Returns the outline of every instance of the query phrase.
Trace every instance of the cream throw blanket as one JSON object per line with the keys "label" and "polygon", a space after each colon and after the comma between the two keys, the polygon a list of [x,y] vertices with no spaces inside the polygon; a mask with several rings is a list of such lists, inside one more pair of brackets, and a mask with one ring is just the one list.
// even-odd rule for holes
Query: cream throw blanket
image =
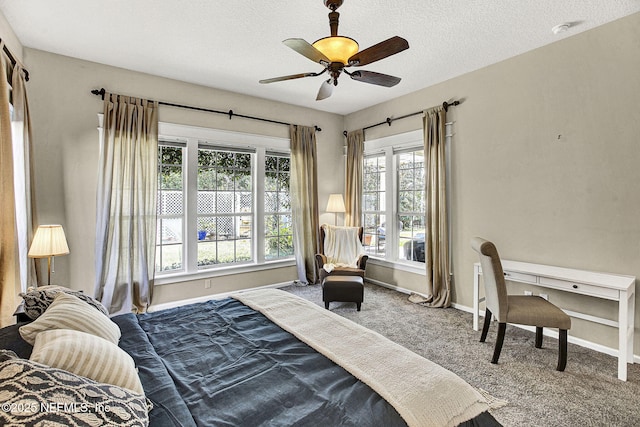
{"label": "cream throw blanket", "polygon": [[490,408],[486,399],[467,383],[455,374],[372,331],[290,293],[276,289],[261,289],[232,296],[254,310],[261,312],[272,321],[345,369],[374,390],[394,407],[409,426],[421,427],[432,426],[455,426],[476,416]]}
{"label": "cream throw blanket", "polygon": [[364,249],[359,239],[358,235],[359,227],[340,227],[328,225],[323,225],[325,231],[324,248],[324,253],[328,260],[323,267],[329,274],[336,267],[357,267],[357,262],[361,254],[365,253]]}

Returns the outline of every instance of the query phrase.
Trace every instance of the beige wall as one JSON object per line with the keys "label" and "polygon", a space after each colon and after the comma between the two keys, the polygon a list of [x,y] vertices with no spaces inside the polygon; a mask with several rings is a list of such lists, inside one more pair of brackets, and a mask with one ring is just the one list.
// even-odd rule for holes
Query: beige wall
{"label": "beige wall", "polygon": [[[630,275],[640,277],[640,115],[640,13],[505,61],[348,116],[345,120],[346,128],[350,130],[440,104],[445,100],[460,99],[462,104],[449,110],[448,120],[453,122],[451,202],[453,237],[454,302],[466,306],[472,306],[472,264],[478,260],[470,247],[470,238],[480,235],[495,242],[503,258]],[[550,293],[550,299],[576,311],[587,311],[615,319],[617,311],[615,304],[599,302],[591,298]],[[617,332],[613,329],[575,320],[571,334],[617,349]],[[368,139],[421,128],[421,118],[415,117],[372,129],[365,134]],[[424,276],[402,274],[397,286],[424,291]],[[635,354],[640,354],[640,298],[636,297]]]}
{"label": "beige wall", "polygon": [[[342,148],[343,117],[331,114],[185,83],[80,60],[31,49],[25,49],[25,59],[31,73],[31,80],[28,87],[32,117],[36,179],[37,212],[40,223],[62,223],[66,231],[71,254],[56,259],[56,272],[51,281],[93,293],[94,269],[95,215],[98,151],[97,113],[101,112],[103,104],[100,98],[91,94],[90,90],[102,87],[120,93],[225,111],[231,109],[238,113],[306,125],[318,125],[322,130],[317,136],[319,162],[328,176],[337,177],[344,176],[343,163],[332,161]],[[159,303],[237,289],[290,281],[297,278],[294,266],[270,271],[213,278],[211,289],[205,289],[203,280],[156,286],[154,302]],[[288,138],[288,127],[239,118],[230,119],[225,115],[218,115],[162,106],[159,115],[160,121],[184,124]],[[326,202],[329,192],[342,192],[343,182],[340,178],[329,182],[325,178],[320,185],[320,200]],[[334,217],[324,214],[321,219],[328,221]]]}

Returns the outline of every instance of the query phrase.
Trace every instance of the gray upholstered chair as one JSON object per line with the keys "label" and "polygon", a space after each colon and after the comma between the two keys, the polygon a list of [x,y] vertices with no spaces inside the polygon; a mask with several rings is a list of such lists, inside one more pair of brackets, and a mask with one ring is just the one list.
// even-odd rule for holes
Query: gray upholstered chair
{"label": "gray upholstered chair", "polygon": [[498,332],[492,362],[497,363],[501,352],[507,323],[527,325],[536,327],[535,347],[541,349],[543,336],[543,327],[559,328],[559,352],[557,370],[562,371],[566,368],[567,354],[567,331],[571,326],[571,320],[569,316],[556,306],[544,299],[538,296],[508,295],[502,266],[495,244],[476,236],[472,241],[472,248],[479,254],[485,290],[486,313],[480,341],[485,342],[492,316],[495,316],[498,322]]}
{"label": "gray upholstered chair", "polygon": [[[357,267],[337,267],[329,274],[323,267],[327,262],[327,258],[324,253],[325,241],[325,224],[320,226],[319,237],[320,250],[321,252],[315,255],[316,265],[319,272],[319,280],[321,284],[328,275],[351,276],[360,276],[364,279],[366,264],[368,260],[368,255],[363,254],[358,258]],[[363,240],[363,227],[359,227],[358,232],[358,237],[361,243]]]}

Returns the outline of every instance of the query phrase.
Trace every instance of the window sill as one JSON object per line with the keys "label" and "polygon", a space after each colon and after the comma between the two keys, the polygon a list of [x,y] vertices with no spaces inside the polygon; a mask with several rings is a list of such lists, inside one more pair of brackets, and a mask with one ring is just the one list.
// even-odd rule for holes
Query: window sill
{"label": "window sill", "polygon": [[266,262],[262,264],[246,264],[224,267],[220,267],[213,269],[201,270],[191,273],[179,272],[181,273],[172,273],[157,275],[154,281],[154,285],[164,285],[177,283],[231,275],[255,272],[260,271],[288,267],[296,265],[295,259],[289,259]]}
{"label": "window sill", "polygon": [[407,272],[421,275],[426,276],[425,263],[411,262],[391,261],[379,258],[372,258],[370,255],[368,262],[369,263],[383,267]]}

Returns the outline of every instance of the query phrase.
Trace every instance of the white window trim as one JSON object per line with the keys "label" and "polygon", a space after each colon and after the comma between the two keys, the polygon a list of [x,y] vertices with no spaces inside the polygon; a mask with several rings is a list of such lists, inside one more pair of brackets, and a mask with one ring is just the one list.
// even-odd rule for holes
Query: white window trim
{"label": "white window trim", "polygon": [[[396,219],[398,215],[397,209],[398,199],[397,187],[398,183],[397,170],[397,163],[394,158],[394,153],[398,151],[424,148],[423,135],[423,130],[420,129],[372,140],[365,141],[364,156],[384,153],[386,162],[385,167],[386,172],[385,180],[387,184],[387,194],[385,208],[386,225],[385,232],[387,242],[395,242],[399,232]],[[381,258],[371,254],[369,259],[374,264],[425,275],[424,263],[413,261],[403,261],[398,259],[398,248],[396,244],[386,245],[385,257]]]}
{"label": "white window trim", "polygon": [[[197,162],[197,147],[203,143],[231,149],[243,148],[252,150],[255,154],[255,165],[264,164],[266,152],[272,152],[290,153],[290,140],[286,138],[272,137],[261,135],[184,125],[172,123],[160,122],[158,128],[159,140],[186,143],[186,161],[184,166],[187,177],[186,182],[197,182],[197,168],[193,167]],[[254,241],[252,261],[233,265],[204,269],[197,269],[197,245],[188,244],[189,240],[185,238],[185,261],[186,267],[183,271],[175,273],[156,273],[156,284],[173,283],[180,281],[262,270],[268,268],[291,265],[295,264],[294,258],[270,261],[266,261],[264,255],[264,237],[257,232],[264,229],[264,215],[259,214],[264,210],[264,172],[263,168],[254,167],[253,182],[254,196],[253,216],[255,220],[252,232]],[[192,206],[185,206],[186,213],[185,236],[196,235],[197,229],[197,215],[187,214],[197,209],[197,189],[194,185],[184,190],[191,193],[187,199],[192,201]]]}
{"label": "white window trim", "polygon": [[[238,132],[164,122],[158,122],[158,138],[163,141],[180,143],[185,145],[185,155],[184,174],[193,174],[188,177],[188,182],[196,182],[197,176],[197,168],[190,166],[198,163],[189,160],[189,156],[197,156],[197,148],[199,144],[204,142],[221,147],[227,147],[231,149],[246,148],[254,150],[256,155],[256,162],[264,161],[267,152],[276,152],[290,155],[290,140],[285,138]],[[264,191],[264,185],[259,183],[264,183],[264,171],[257,167],[253,183],[255,191],[254,205],[255,225],[253,230],[254,248],[253,261],[244,263],[201,270],[197,269],[197,248],[185,243],[185,263],[193,263],[181,271],[155,274],[154,285],[170,284],[243,273],[247,273],[276,268],[294,266],[296,263],[294,257],[268,261],[264,257],[264,236],[258,236],[258,230],[264,230],[264,217],[258,213],[263,211],[264,201]],[[187,236],[190,230],[197,230],[197,216],[185,214],[185,220],[183,235]],[[98,113],[98,120],[99,142],[103,145],[104,131],[104,114]],[[193,190],[195,194],[190,200],[196,200],[197,209],[197,188],[184,188],[185,193]],[[189,208],[185,204],[185,210],[189,213]],[[258,211],[257,206],[263,206]],[[189,150],[189,146],[196,149]],[[251,144],[246,144],[249,139]]]}
{"label": "white window trim", "polygon": [[[386,211],[392,213],[391,218],[397,218],[397,165],[393,158],[393,152],[414,148],[424,148],[424,132],[422,128],[416,130],[366,141],[363,156],[385,153],[386,159],[386,179],[390,184],[393,197],[386,197]],[[391,252],[387,251],[384,258],[369,255],[369,262],[373,264],[426,276],[425,264],[413,261],[403,261],[397,259],[398,251],[397,245],[393,245]],[[446,122],[445,127],[445,148],[447,156],[446,174],[447,178],[447,199],[451,204],[451,145],[453,134],[453,122]],[[397,221],[393,220],[386,230],[387,235],[391,232],[391,238],[395,240],[397,236]],[[448,215],[449,237],[452,238],[451,208],[448,208]],[[451,245],[449,245],[449,259],[451,259]],[[387,223],[391,222],[387,218]]]}

